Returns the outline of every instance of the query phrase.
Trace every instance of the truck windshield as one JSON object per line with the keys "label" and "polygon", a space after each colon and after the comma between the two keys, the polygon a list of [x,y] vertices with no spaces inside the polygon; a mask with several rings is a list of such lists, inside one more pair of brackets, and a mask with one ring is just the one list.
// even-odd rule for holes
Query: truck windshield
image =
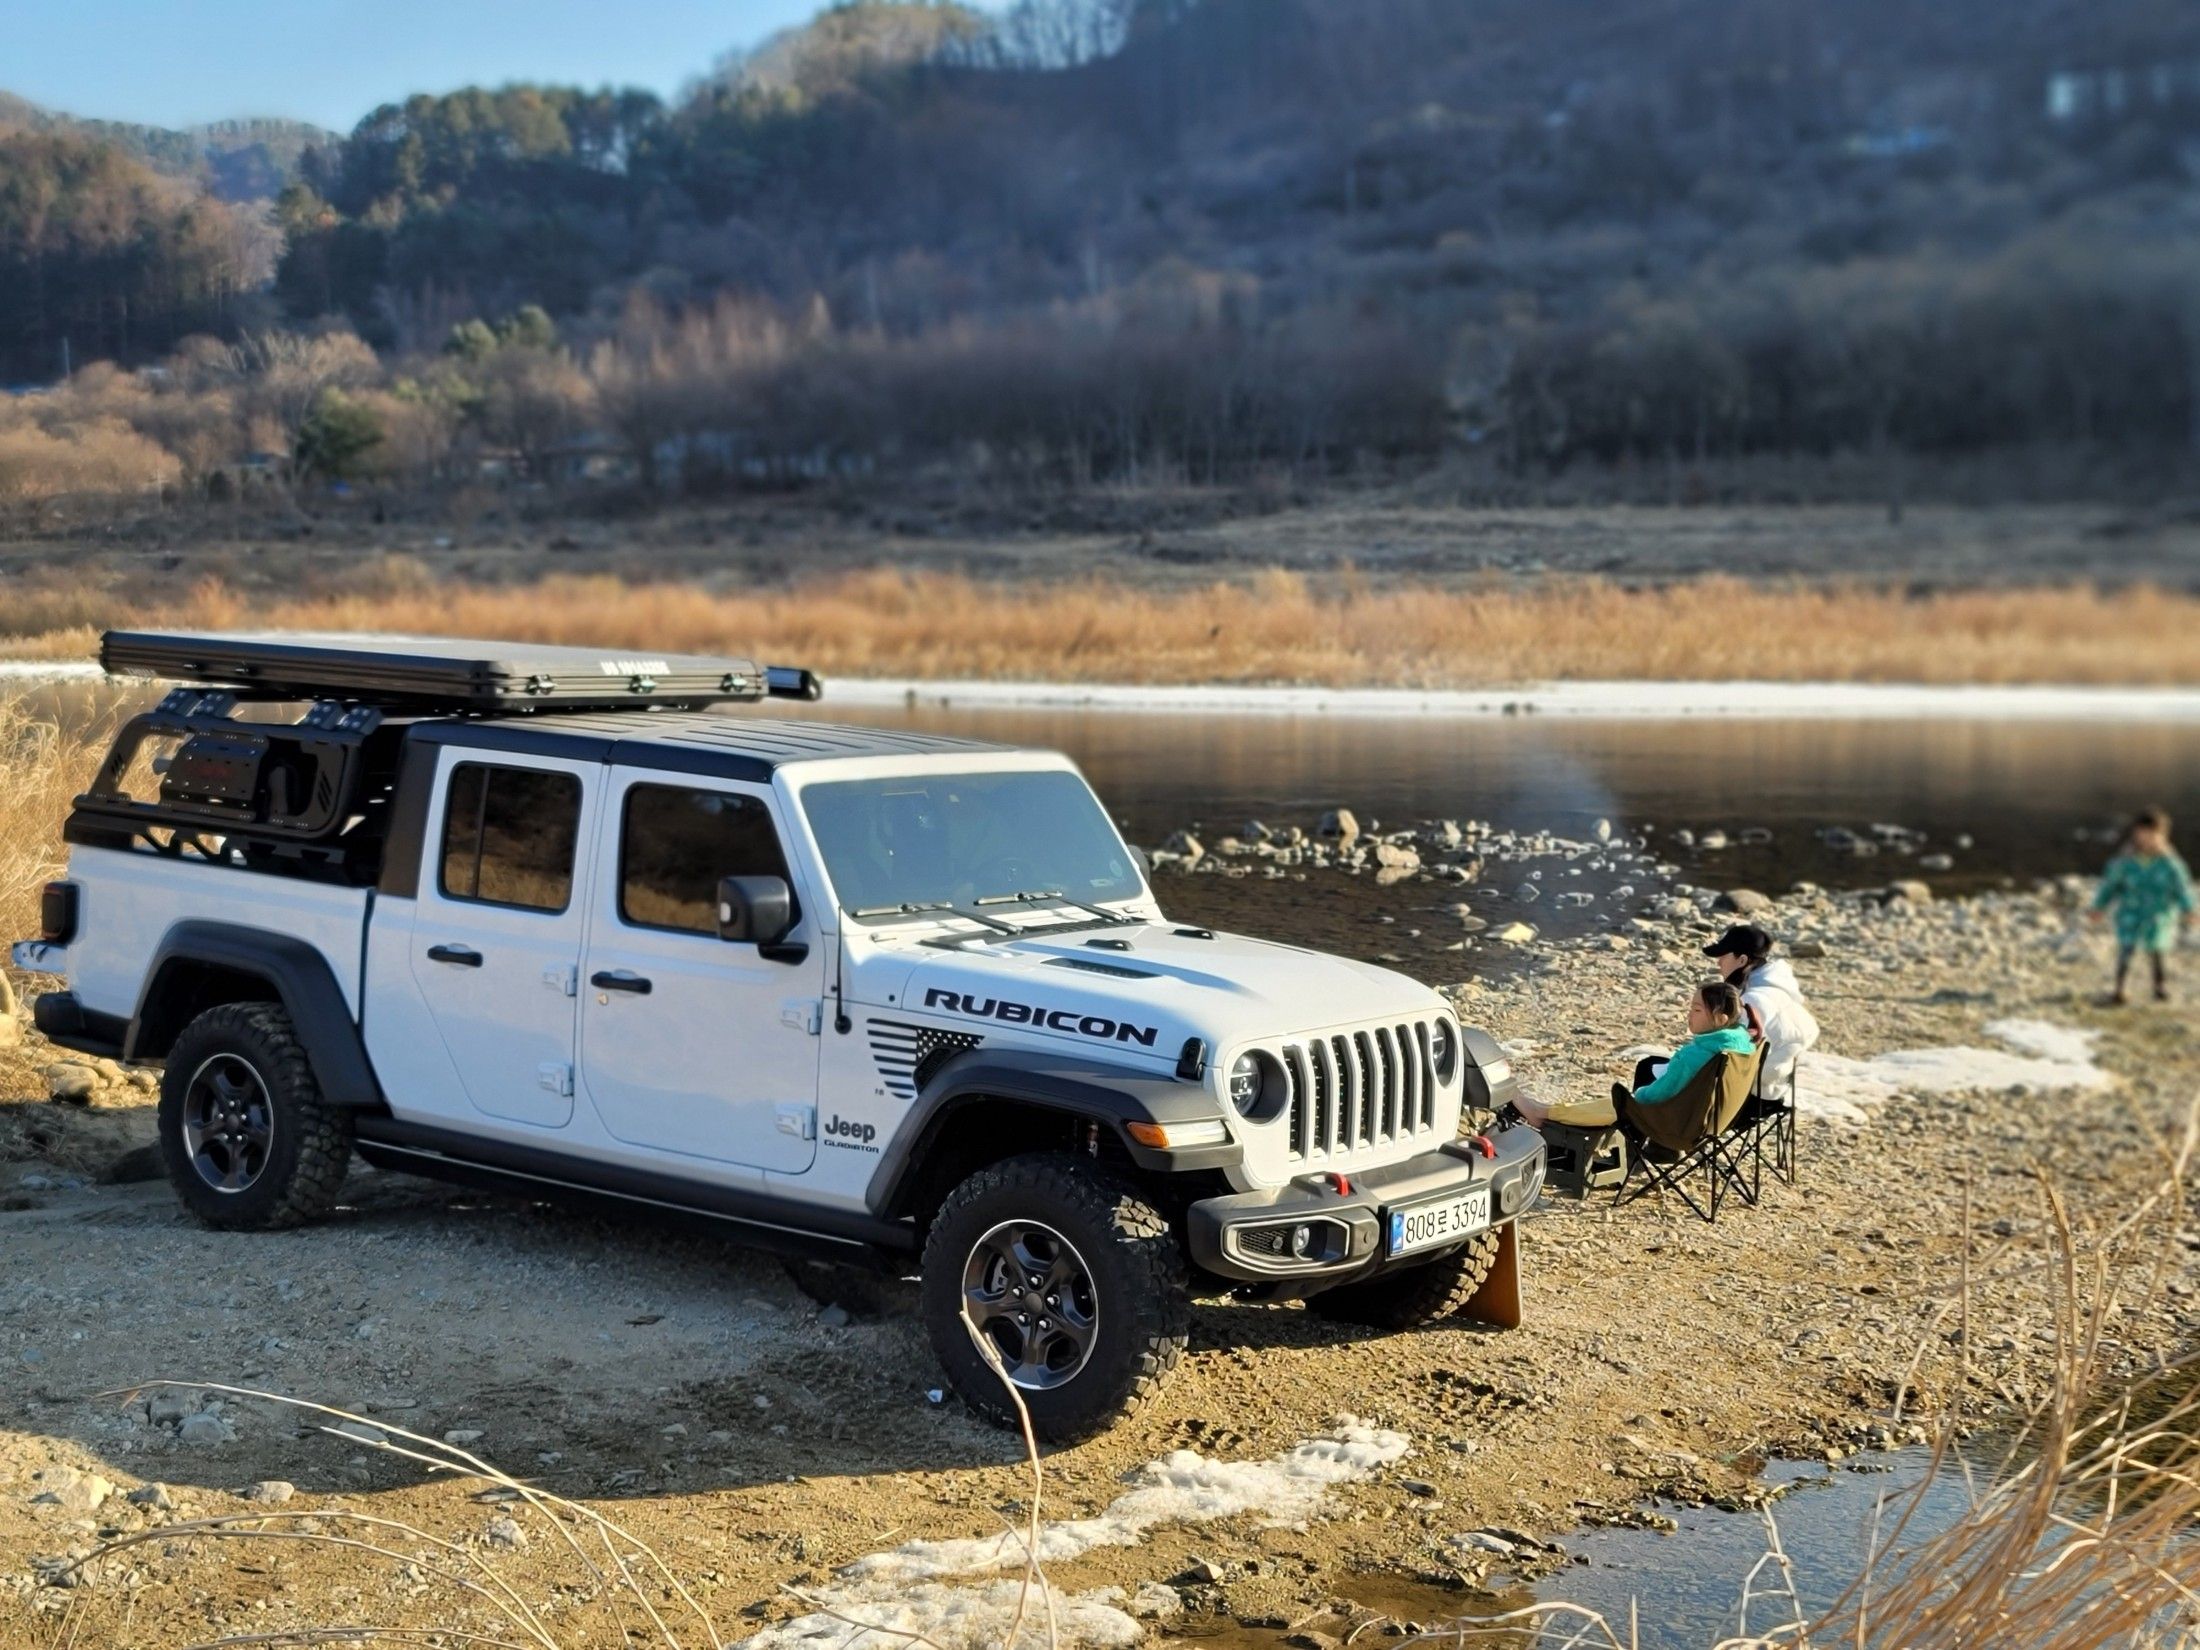
{"label": "truck windshield", "polygon": [[965,907],[1015,896],[1056,895],[1068,901],[1091,903],[1135,898],[1144,892],[1140,873],[1090,790],[1076,774],[1064,771],[1021,771],[919,776],[818,783],[803,788],[802,803],[843,909],[870,919],[912,914],[915,908]]}

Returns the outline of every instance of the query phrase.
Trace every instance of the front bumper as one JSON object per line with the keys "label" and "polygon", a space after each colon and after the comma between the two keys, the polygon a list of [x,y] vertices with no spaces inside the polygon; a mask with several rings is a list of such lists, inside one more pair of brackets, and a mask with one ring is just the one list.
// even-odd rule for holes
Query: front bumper
{"label": "front bumper", "polygon": [[[1350,1189],[1343,1192],[1326,1173],[1306,1174],[1280,1189],[1204,1199],[1188,1206],[1187,1235],[1192,1261],[1209,1274],[1238,1283],[1295,1286],[1309,1292],[1438,1259],[1448,1248],[1419,1251],[1392,1260],[1385,1249],[1390,1210],[1486,1186],[1491,1188],[1491,1230],[1514,1219],[1533,1202],[1545,1175],[1543,1142],[1533,1129],[1516,1128],[1488,1137],[1496,1155],[1486,1158],[1472,1140],[1460,1140],[1403,1162],[1364,1171],[1346,1171]],[[1310,1230],[1300,1255],[1289,1240],[1301,1226]]]}

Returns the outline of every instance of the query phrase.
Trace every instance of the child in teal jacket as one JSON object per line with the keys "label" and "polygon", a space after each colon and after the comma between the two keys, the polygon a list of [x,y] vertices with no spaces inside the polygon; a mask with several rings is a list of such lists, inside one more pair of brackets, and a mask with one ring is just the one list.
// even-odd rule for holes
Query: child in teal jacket
{"label": "child in teal jacket", "polygon": [[2144,950],[2150,955],[2155,1000],[2167,1001],[2166,954],[2176,945],[2179,928],[2191,923],[2197,903],[2191,874],[2170,843],[2170,818],[2162,808],[2148,808],[2135,818],[2121,850],[2106,868],[2093,903],[2092,916],[2096,922],[2113,908],[2118,948],[2113,1004],[2127,1003],[2126,978],[2135,953]]}
{"label": "child in teal jacket", "polygon": [[1540,1128],[1547,1122],[1590,1128],[1609,1126],[1617,1122],[1619,1103],[1631,1096],[1638,1104],[1653,1105],[1669,1101],[1684,1091],[1712,1060],[1722,1053],[1752,1054],[1754,1046],[1743,1019],[1739,994],[1725,981],[1712,981],[1693,987],[1688,1003],[1686,1024],[1691,1035],[1668,1060],[1645,1060],[1637,1066],[1635,1086],[1614,1083],[1610,1097],[1545,1105],[1525,1097],[1515,1102],[1515,1109],[1530,1126]]}

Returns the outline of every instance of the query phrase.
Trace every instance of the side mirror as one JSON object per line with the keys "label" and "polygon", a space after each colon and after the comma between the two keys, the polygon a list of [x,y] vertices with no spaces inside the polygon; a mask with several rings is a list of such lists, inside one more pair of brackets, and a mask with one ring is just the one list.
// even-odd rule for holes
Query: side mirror
{"label": "side mirror", "polygon": [[718,885],[717,903],[718,935],[722,941],[757,944],[760,948],[777,947],[795,924],[793,893],[784,879],[770,876],[726,877]]}

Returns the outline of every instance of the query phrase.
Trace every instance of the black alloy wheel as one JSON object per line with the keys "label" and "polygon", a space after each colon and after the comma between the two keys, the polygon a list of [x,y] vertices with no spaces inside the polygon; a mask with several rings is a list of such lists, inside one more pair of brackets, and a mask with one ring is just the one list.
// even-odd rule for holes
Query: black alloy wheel
{"label": "black alloy wheel", "polygon": [[1010,1380],[1024,1391],[1046,1391],[1073,1379],[1090,1361],[1099,1326],[1097,1296],[1089,1269],[1073,1244],[1053,1229],[1034,1220],[1010,1220],[989,1229],[973,1244],[963,1271],[964,1320],[995,1349]]}

